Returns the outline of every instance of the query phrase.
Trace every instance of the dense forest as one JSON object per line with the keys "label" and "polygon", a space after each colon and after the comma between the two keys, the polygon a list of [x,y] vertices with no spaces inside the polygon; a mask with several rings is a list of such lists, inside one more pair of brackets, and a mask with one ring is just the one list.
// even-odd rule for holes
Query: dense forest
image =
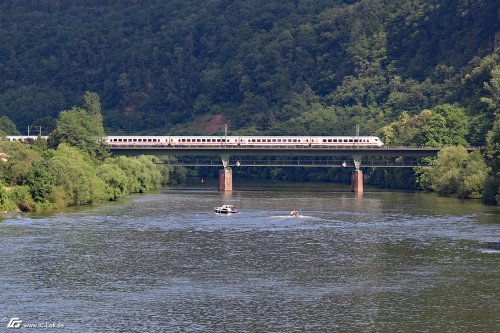
{"label": "dense forest", "polygon": [[[500,73],[498,43],[500,39],[497,0],[302,0],[279,1],[257,0],[5,0],[0,5],[0,115],[0,130],[12,134],[15,127],[24,134],[28,126],[39,126],[46,135],[55,128],[60,111],[82,103],[84,91],[97,92],[102,102],[105,133],[198,134],[221,132],[224,123],[229,123],[230,133],[313,134],[352,134],[357,123],[361,126],[361,135],[378,134],[389,144],[428,145],[488,145],[486,160],[490,166],[497,166],[489,175],[498,174],[498,134],[492,131],[499,112]],[[384,182],[384,176],[374,172],[370,177]]]}

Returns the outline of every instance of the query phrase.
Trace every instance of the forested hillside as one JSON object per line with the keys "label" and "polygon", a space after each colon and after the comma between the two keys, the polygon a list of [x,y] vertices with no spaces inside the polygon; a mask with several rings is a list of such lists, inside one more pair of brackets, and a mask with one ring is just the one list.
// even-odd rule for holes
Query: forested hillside
{"label": "forested hillside", "polygon": [[169,133],[217,131],[219,122],[228,122],[233,133],[253,133],[261,131],[274,134],[293,133],[304,134],[353,133],[355,124],[360,124],[362,134],[380,133],[381,128],[397,120],[404,111],[410,116],[445,103],[455,104],[467,113],[469,130],[465,138],[468,144],[482,145],[493,122],[496,107],[484,102],[496,92],[487,88],[499,59],[495,52],[495,33],[498,29],[498,9],[496,0],[297,0],[293,1],[239,0],[5,0],[0,3],[0,115],[8,116],[22,133],[28,125],[41,125],[44,132],[51,130],[60,111],[77,104],[85,91],[96,91],[101,99],[106,131],[132,133]]}

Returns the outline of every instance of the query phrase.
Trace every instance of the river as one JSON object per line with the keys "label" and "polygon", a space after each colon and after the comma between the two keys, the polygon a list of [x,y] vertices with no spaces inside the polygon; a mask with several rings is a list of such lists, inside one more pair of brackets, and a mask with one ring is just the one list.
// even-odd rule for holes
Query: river
{"label": "river", "polygon": [[[369,189],[361,196],[350,193],[346,187],[329,184],[240,184],[231,195],[216,192],[212,183],[167,187],[163,191],[129,197],[120,202],[91,207],[77,207],[47,214],[11,214],[3,216],[0,222],[0,331],[10,325],[21,325],[22,331],[41,331],[25,326],[33,323],[45,326],[44,331],[85,332],[169,332],[173,331],[288,332],[493,332],[500,330],[500,207],[417,192],[391,192]],[[224,203],[235,204],[241,213],[229,216],[220,216],[213,213],[213,207]],[[299,219],[287,216],[293,207],[301,212]]]}

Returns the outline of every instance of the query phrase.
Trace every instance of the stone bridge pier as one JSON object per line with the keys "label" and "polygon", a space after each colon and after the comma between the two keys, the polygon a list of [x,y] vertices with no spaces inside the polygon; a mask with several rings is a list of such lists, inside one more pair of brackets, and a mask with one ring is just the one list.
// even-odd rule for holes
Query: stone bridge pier
{"label": "stone bridge pier", "polygon": [[363,174],[361,169],[360,168],[362,156],[358,154],[353,154],[352,156],[354,161],[355,169],[353,172],[352,176],[351,187],[351,191],[355,193],[363,193]]}
{"label": "stone bridge pier", "polygon": [[225,154],[224,153],[221,157],[222,162],[223,166],[223,170],[219,170],[218,189],[220,191],[232,191],[232,169],[228,166],[229,162],[229,155]]}

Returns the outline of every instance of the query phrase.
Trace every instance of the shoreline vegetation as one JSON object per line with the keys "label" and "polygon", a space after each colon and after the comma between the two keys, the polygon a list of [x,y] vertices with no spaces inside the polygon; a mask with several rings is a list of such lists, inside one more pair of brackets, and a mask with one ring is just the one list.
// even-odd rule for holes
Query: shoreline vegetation
{"label": "shoreline vegetation", "polygon": [[117,200],[129,194],[145,192],[160,188],[164,184],[182,182],[186,174],[183,168],[167,167],[162,162],[171,157],[161,157],[148,156],[128,157],[122,156],[112,157],[107,149],[98,139],[104,136],[100,106],[97,94],[87,92],[83,108],[75,107],[68,111],[62,111],[56,128],[47,140],[39,138],[31,145],[18,142],[0,141],[1,158],[0,163],[0,176],[3,184],[0,188],[0,212],[39,211],[77,205],[90,205],[100,202]]}

